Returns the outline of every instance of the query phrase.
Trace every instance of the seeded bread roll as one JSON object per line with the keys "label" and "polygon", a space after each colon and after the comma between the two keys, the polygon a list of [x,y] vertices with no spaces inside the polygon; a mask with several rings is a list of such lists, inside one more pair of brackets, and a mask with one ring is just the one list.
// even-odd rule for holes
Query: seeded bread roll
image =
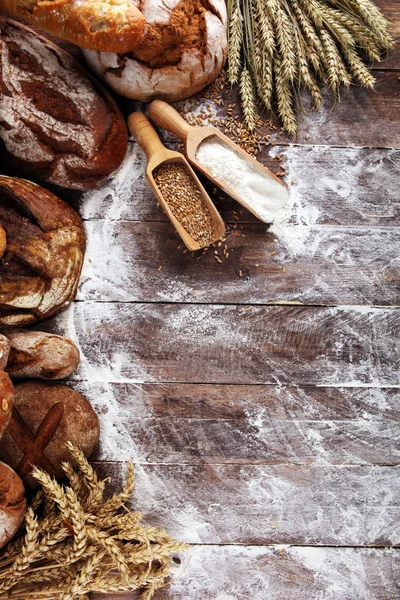
{"label": "seeded bread roll", "polygon": [[46,189],[23,179],[0,176],[0,223],[7,232],[7,251],[0,260],[0,325],[18,327],[29,324],[58,312],[66,306],[75,298],[85,250],[85,234],[82,221],[72,208]]}
{"label": "seeded bread roll", "polygon": [[2,257],[6,248],[6,234],[3,228],[0,225],[0,258]]}
{"label": "seeded bread roll", "polygon": [[122,114],[112,98],[69,54],[23,25],[0,17],[0,78],[1,106],[0,129],[0,160],[10,164],[22,174],[71,189],[86,190],[98,187],[120,166],[127,150],[127,129]]}
{"label": "seeded bread roll", "polygon": [[0,437],[2,436],[9,423],[11,417],[13,406],[14,391],[12,383],[9,377],[6,373],[0,371]]}
{"label": "seeded bread roll", "polygon": [[0,547],[3,547],[17,532],[24,518],[26,506],[26,501],[24,497],[24,487],[22,481],[12,469],[4,463],[0,462]]}
{"label": "seeded bread roll", "polygon": [[75,370],[79,363],[79,350],[73,342],[63,337],[49,333],[24,330],[10,331],[5,332],[11,346],[6,370],[12,379],[36,378],[50,380],[62,379],[68,376]]}
{"label": "seeded bread roll", "polygon": [[133,49],[142,38],[145,26],[145,18],[131,0],[4,0],[0,0],[0,11],[8,15],[22,19],[31,25],[82,47],[106,51],[125,52]]}
{"label": "seeded bread roll", "polygon": [[71,460],[65,443],[70,440],[81,449],[88,458],[98,443],[100,433],[98,417],[87,399],[81,394],[64,385],[35,381],[30,381],[14,385],[14,408],[9,425],[0,442],[0,458],[12,466],[23,480],[26,486],[35,488],[39,484],[30,476],[32,465],[36,465],[59,479],[63,477],[61,462]]}

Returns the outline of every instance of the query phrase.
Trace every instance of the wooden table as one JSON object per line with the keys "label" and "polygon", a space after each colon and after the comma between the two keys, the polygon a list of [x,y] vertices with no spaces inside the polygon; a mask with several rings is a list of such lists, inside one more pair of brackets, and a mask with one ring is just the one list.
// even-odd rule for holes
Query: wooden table
{"label": "wooden table", "polygon": [[[179,539],[192,543],[191,560],[180,579],[156,598],[180,600],[394,600],[400,598],[400,503],[399,283],[400,277],[400,49],[373,71],[378,79],[375,93],[354,88],[342,94],[342,102],[332,113],[329,98],[321,114],[310,111],[306,100],[296,143],[274,134],[275,146],[266,148],[260,159],[277,170],[284,163],[297,205],[293,219],[309,224],[308,238],[301,244],[279,240],[254,218],[227,199],[215,199],[227,223],[237,223],[237,234],[228,237],[229,259],[218,263],[212,251],[201,257],[183,252],[177,236],[156,204],[143,179],[144,158],[134,143],[119,177],[101,191],[73,199],[87,225],[88,247],[78,300],[47,326],[76,340],[82,352],[82,363],[70,384],[87,394],[101,417],[102,441],[95,458],[102,473],[122,480],[125,461],[133,457],[138,468],[134,504],[151,524],[166,528]],[[400,12],[398,0],[381,0],[380,5],[396,22],[392,31],[399,34]],[[283,157],[281,163],[272,157],[276,152]]]}

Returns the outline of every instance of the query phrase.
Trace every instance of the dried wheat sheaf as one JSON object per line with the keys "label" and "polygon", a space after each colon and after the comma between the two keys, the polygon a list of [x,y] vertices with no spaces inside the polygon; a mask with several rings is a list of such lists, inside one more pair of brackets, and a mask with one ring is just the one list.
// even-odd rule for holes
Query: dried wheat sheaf
{"label": "dried wheat sheaf", "polygon": [[239,83],[244,120],[250,131],[254,128],[256,117],[255,99],[269,111],[275,102],[284,127],[291,135],[295,135],[297,127],[295,107],[299,89],[303,87],[308,90],[317,109],[322,105],[322,87],[326,85],[338,100],[341,86],[347,87],[356,82],[367,88],[373,88],[375,81],[365,62],[379,62],[383,53],[393,46],[388,30],[389,23],[371,0],[228,0],[229,26],[229,46],[227,71],[229,83]]}
{"label": "dried wheat sheaf", "polygon": [[141,589],[141,600],[149,600],[157,589],[168,584],[171,570],[171,560],[175,554],[187,550],[188,546],[173,540],[165,531],[142,524],[140,513],[130,511],[126,506],[134,487],[133,465],[129,463],[126,485],[120,493],[104,499],[105,481],[98,478],[96,473],[79,449],[69,443],[68,448],[77,466],[67,463],[62,464],[69,483],[65,485],[59,484],[46,473],[35,468],[33,474],[43,487],[33,499],[26,515],[24,533],[10,542],[0,556],[0,599],[27,600],[65,600],[88,599],[89,592],[120,592]]}

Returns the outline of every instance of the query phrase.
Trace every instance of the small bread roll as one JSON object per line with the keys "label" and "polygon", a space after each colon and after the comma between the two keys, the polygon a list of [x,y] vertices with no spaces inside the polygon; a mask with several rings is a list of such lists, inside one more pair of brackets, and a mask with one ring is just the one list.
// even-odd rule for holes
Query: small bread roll
{"label": "small bread roll", "polygon": [[49,333],[23,330],[5,332],[11,346],[6,370],[12,379],[37,378],[51,380],[61,379],[67,377],[75,370],[79,363],[79,350],[73,342],[63,337]]}
{"label": "small bread roll", "polygon": [[24,518],[26,506],[26,501],[24,497],[24,487],[22,481],[12,469],[4,463],[0,462],[0,547],[3,547],[16,533],[21,525]]}
{"label": "small bread roll", "polygon": [[4,335],[0,334],[0,371],[4,371],[6,367],[8,360],[11,345],[8,339]]}
{"label": "small bread roll", "polygon": [[0,372],[0,437],[2,436],[9,423],[13,407],[14,392],[12,383],[8,375],[4,372]]}
{"label": "small bread roll", "polygon": [[3,228],[0,225],[0,258],[2,257],[5,251],[6,247],[6,234]]}

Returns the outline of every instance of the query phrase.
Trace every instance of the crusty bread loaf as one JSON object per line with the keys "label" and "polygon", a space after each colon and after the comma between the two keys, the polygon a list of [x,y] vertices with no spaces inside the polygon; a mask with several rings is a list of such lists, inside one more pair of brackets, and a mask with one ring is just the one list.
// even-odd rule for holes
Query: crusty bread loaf
{"label": "crusty bread loaf", "polygon": [[198,92],[215,79],[223,67],[227,53],[227,36],[226,32],[227,14],[224,0],[169,0],[167,4],[162,0],[148,0],[140,4],[140,8],[147,20],[146,32],[141,42],[130,53],[120,54],[109,52],[104,53],[92,50],[84,50],[85,57],[89,65],[96,74],[101,77],[120,95],[147,103],[156,97],[169,101],[181,100]]}
{"label": "crusty bread loaf", "polygon": [[[4,371],[6,367],[8,360],[11,345],[7,337],[1,334],[0,335],[0,371]],[[1,281],[1,274],[0,276],[0,283]]]}
{"label": "crusty bread loaf", "polygon": [[83,224],[79,216],[68,205],[46,189],[28,181],[10,177],[0,176],[0,223],[7,232],[7,249],[0,261],[0,326],[22,326],[44,318],[59,311],[75,298],[85,250],[85,234]]}
{"label": "crusty bread loaf", "polygon": [[22,481],[12,469],[4,463],[0,462],[0,547],[3,547],[17,532],[24,518],[26,506],[26,501],[24,497],[24,487]]}
{"label": "crusty bread loaf", "polygon": [[6,234],[3,228],[0,225],[0,259],[3,255],[6,247]]}
{"label": "crusty bread loaf", "polygon": [[73,342],[63,337],[49,333],[25,330],[11,330],[5,332],[11,345],[6,370],[12,379],[35,378],[50,380],[62,379],[68,376],[75,370],[79,363],[79,350]]}
{"label": "crusty bread loaf", "polygon": [[0,95],[1,107],[0,130],[0,160],[7,162],[24,174],[65,187],[84,190],[98,187],[119,167],[125,156],[127,148],[127,131],[124,119],[115,102],[102,86],[81,67],[69,54],[23,25],[0,17]]}
{"label": "crusty bread loaf", "polygon": [[[14,400],[14,409],[10,423],[0,442],[0,457],[14,468],[28,487],[37,487],[37,483],[30,475],[32,463],[39,466],[58,478],[63,478],[61,463],[70,459],[66,444],[68,440],[80,447],[86,456],[90,456],[98,442],[100,433],[98,417],[87,399],[79,393],[64,385],[33,381],[15,385]],[[40,427],[42,438],[27,444],[26,433],[27,427],[35,440]]]}
{"label": "crusty bread loaf", "polygon": [[9,423],[13,407],[14,389],[11,381],[9,377],[6,373],[0,371],[0,437],[2,436]]}
{"label": "crusty bread loaf", "polygon": [[82,47],[95,49],[103,51],[126,52],[132,50],[142,38],[145,27],[145,19],[132,0],[0,0],[0,11],[10,16],[17,17],[36,27]]}

